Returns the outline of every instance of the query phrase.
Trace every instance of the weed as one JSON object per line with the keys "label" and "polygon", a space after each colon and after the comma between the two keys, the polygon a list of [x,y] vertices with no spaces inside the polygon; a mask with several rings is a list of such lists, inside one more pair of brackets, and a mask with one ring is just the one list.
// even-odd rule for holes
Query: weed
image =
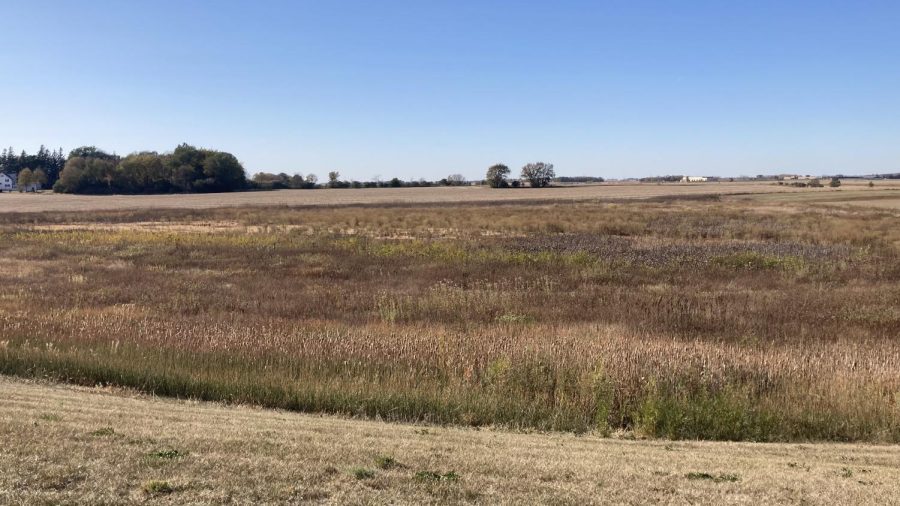
{"label": "weed", "polygon": [[112,427],[104,427],[90,432],[91,436],[99,437],[110,436],[114,435],[116,433]]}
{"label": "weed", "polygon": [[425,482],[455,482],[459,480],[459,475],[452,471],[443,474],[433,471],[423,470],[415,473],[414,478],[416,481]]}
{"label": "weed", "polygon": [[350,474],[358,480],[370,479],[375,477],[375,471],[365,468],[353,468]]}
{"label": "weed", "polygon": [[740,480],[739,474],[726,474],[726,473],[715,475],[705,472],[690,472],[685,475],[686,479],[697,480],[709,480],[716,483],[727,482],[736,482]]}
{"label": "weed", "polygon": [[165,495],[173,493],[175,489],[168,481],[151,480],[146,482],[142,487],[142,489],[146,495]]}
{"label": "weed", "polygon": [[376,467],[383,470],[387,470],[402,467],[402,465],[396,461],[393,457],[389,456],[376,456],[375,461]]}
{"label": "weed", "polygon": [[148,454],[149,457],[166,460],[170,460],[187,457],[188,453],[174,449],[169,449],[165,450],[161,450],[152,452]]}

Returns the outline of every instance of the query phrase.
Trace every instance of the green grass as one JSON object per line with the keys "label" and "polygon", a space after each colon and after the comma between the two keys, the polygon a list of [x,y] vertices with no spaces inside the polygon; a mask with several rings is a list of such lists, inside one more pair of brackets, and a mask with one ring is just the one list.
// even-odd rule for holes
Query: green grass
{"label": "green grass", "polygon": [[393,457],[389,456],[380,455],[375,458],[375,464],[379,469],[386,470],[403,467],[401,464],[396,461]]}
{"label": "green grass", "polygon": [[[0,359],[0,373],[56,379],[86,385],[109,384],[131,387],[157,395],[250,404],[307,412],[321,412],[392,420],[465,425],[500,425],[512,428],[583,432],[593,430],[605,433],[625,426],[648,436],[681,439],[780,441],[803,439],[850,441],[859,440],[900,441],[900,424],[891,417],[889,405],[877,418],[848,418],[810,412],[803,409],[784,410],[775,396],[771,402],[766,392],[757,392],[740,385],[705,384],[689,377],[671,379],[669,383],[651,382],[639,390],[618,393],[612,380],[597,369],[578,374],[569,369],[556,369],[542,362],[519,364],[504,360],[492,362],[480,383],[456,383],[441,375],[419,377],[415,383],[395,382],[386,374],[393,364],[363,363],[348,371],[345,364],[295,361],[280,365],[276,357],[263,356],[235,361],[230,355],[211,353],[186,355],[164,349],[118,346],[115,354],[104,354],[90,348],[56,348],[51,355],[10,344]],[[170,449],[150,454],[157,459],[183,458],[187,453]],[[327,381],[327,391],[316,386]],[[869,395],[860,390],[861,400]],[[364,384],[358,378],[371,378]],[[59,420],[51,414],[46,420]]]}
{"label": "green grass", "polygon": [[353,468],[350,473],[353,476],[358,480],[362,480],[374,478],[376,474],[374,470],[369,469],[365,468]]}
{"label": "green grass", "polygon": [[151,480],[146,482],[145,482],[142,488],[145,494],[152,496],[163,495],[167,495],[172,493],[176,490],[169,482],[158,480]]}
{"label": "green grass", "polygon": [[175,449],[167,449],[165,450],[160,450],[149,453],[148,456],[151,457],[166,460],[171,460],[187,456],[187,452],[180,451]]}

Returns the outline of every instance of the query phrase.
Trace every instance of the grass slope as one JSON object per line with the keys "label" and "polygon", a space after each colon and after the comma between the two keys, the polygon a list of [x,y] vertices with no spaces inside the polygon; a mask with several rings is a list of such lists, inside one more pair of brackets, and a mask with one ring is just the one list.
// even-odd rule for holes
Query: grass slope
{"label": "grass slope", "polygon": [[0,504],[218,504],[222,503],[441,504],[468,503],[513,504],[600,504],[604,503],[735,504],[890,504],[900,496],[900,447],[846,444],[771,444],[634,441],[562,434],[535,434],[394,424],[145,397],[136,394],[26,382],[0,376]]}

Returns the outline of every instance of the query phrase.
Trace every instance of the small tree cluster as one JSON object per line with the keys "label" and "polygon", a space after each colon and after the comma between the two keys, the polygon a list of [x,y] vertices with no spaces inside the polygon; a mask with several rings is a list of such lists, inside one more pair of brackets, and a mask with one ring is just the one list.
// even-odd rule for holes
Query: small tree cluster
{"label": "small tree cluster", "polygon": [[27,191],[31,188],[36,187],[42,188],[46,186],[48,182],[48,178],[45,172],[41,169],[32,170],[27,168],[23,168],[18,175],[17,185],[19,192]]}
{"label": "small tree cluster", "polygon": [[[21,174],[25,169],[29,170],[32,176],[39,170],[44,176],[39,180],[32,180],[29,184],[41,184],[41,186],[53,185],[56,181],[66,162],[66,157],[61,148],[52,152],[42,145],[36,154],[28,154],[25,150],[16,155],[14,148],[10,147],[0,151],[0,173],[18,175],[19,185],[23,186]],[[26,182],[30,174],[26,173]]]}
{"label": "small tree cluster", "polygon": [[[542,162],[536,162],[527,164],[521,168],[520,181],[527,181],[531,187],[536,188],[548,187],[555,177],[554,165]],[[511,185],[507,178],[510,174],[510,170],[505,164],[496,164],[488,168],[485,180],[488,185],[493,188],[506,188]],[[512,181],[512,186],[519,187],[519,181]]]}
{"label": "small tree cluster", "polygon": [[312,189],[317,187],[317,176],[314,174],[310,174],[305,177],[300,174],[289,175],[285,173],[274,174],[261,172],[254,175],[252,179],[252,183],[255,188],[262,189]]}
{"label": "small tree cluster", "polygon": [[452,174],[442,179],[437,183],[443,186],[461,186],[466,184],[466,180],[464,176],[460,174]]}

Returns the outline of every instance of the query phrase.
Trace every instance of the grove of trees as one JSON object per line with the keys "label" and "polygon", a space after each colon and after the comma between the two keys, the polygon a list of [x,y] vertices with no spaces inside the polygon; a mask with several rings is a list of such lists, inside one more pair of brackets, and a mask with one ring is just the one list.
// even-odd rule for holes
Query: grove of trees
{"label": "grove of trees", "polygon": [[121,193],[126,194],[188,192],[225,192],[247,189],[249,185],[243,166],[231,153],[199,148],[186,144],[180,144],[172,153],[142,152],[132,154],[122,158],[92,146],[77,148],[71,152],[53,188],[56,192],[98,194]]}
{"label": "grove of trees", "polygon": [[[11,147],[4,149],[0,153],[0,173],[17,175],[21,184],[21,172],[27,169],[30,173],[26,173],[26,180],[37,171],[43,174],[46,180],[42,185],[52,185],[57,181],[66,161],[66,157],[61,147],[56,151],[49,151],[43,144],[35,154],[29,154],[24,150],[16,155],[15,149]],[[29,184],[39,182],[30,180]]]}
{"label": "grove of trees", "polygon": [[37,169],[33,170],[26,168],[19,171],[17,184],[19,192],[27,191],[33,184],[41,188],[46,187],[48,180],[46,173],[41,169]]}
{"label": "grove of trees", "polygon": [[510,173],[510,169],[505,164],[495,164],[488,168],[485,180],[488,185],[493,188],[506,188],[510,186],[518,187],[520,181],[526,181],[534,188],[548,187],[555,177],[554,165],[542,162],[536,162],[527,164],[521,168],[520,180],[515,180],[511,183],[506,180]]}

